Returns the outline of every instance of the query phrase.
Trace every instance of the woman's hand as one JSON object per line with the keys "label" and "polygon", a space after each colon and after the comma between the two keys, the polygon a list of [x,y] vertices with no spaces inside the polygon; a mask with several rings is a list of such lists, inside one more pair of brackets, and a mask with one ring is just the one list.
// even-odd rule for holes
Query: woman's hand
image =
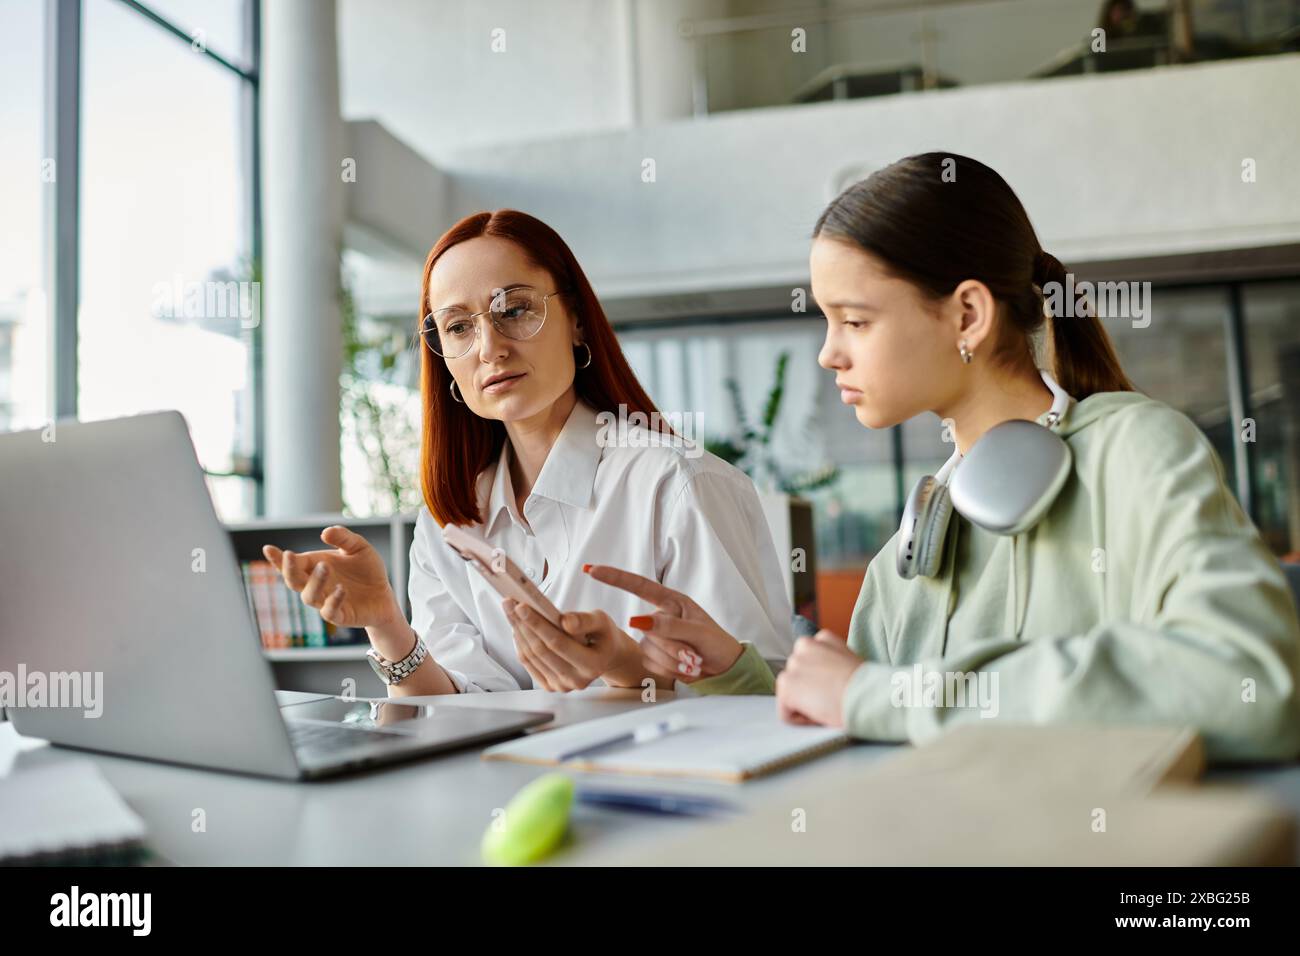
{"label": "woman's hand", "polygon": [[384,629],[399,625],[409,629],[391,586],[383,559],[364,537],[342,526],[331,526],[322,531],[320,538],[334,549],[298,553],[282,550],[272,545],[263,545],[263,553],[268,561],[279,569],[286,584],[300,594],[304,604],[318,609],[325,620],[342,627],[370,627]]}
{"label": "woman's hand", "polygon": [[513,628],[517,655],[538,685],[546,690],[565,691],[586,688],[598,677],[604,677],[611,686],[637,686],[645,673],[639,666],[640,650],[633,638],[619,630],[605,612],[564,613],[561,617],[562,630],[556,627],[527,605],[507,599],[501,605]]}
{"label": "woman's hand", "polygon": [[848,648],[844,640],[827,630],[821,630],[812,638],[802,637],[797,640],[782,672],[776,678],[776,689],[778,711],[782,718],[791,723],[818,724],[833,727],[843,727],[843,700],[847,686],[853,674],[863,661]]}
{"label": "woman's hand", "polygon": [[602,565],[588,565],[583,568],[593,579],[629,592],[656,606],[659,613],[635,616],[629,620],[629,626],[644,632],[641,648],[647,666],[657,672],[665,672],[686,683],[723,673],[731,668],[744,651],[742,645],[722,628],[689,597],[641,575]]}

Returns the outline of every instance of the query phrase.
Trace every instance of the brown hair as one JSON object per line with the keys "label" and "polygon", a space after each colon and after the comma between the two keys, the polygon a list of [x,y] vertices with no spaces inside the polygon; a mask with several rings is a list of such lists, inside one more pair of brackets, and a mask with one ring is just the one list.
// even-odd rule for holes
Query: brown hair
{"label": "brown hair", "polygon": [[[844,190],[821,214],[812,233],[852,242],[879,259],[891,272],[913,283],[931,298],[945,298],[964,280],[975,279],[985,284],[1002,306],[1007,323],[995,347],[995,356],[1014,365],[1034,363],[1029,339],[1046,321],[1042,288],[1053,281],[1065,284],[1066,267],[1042,249],[1026,212],[1015,193],[996,171],[973,159],[950,153],[931,152],[903,158]],[[1050,321],[1054,378],[1079,401],[1096,392],[1133,390],[1103,325],[1092,313]]]}
{"label": "brown hair", "polygon": [[[456,244],[485,235],[515,242],[533,264],[548,271],[576,320],[591,351],[591,364],[575,370],[574,386],[578,397],[596,410],[617,413],[624,404],[628,413],[641,412],[649,418],[656,410],[629,365],[595,293],[569,247],[551,227],[526,213],[508,209],[469,215],[448,229],[430,249],[423,271],[419,317],[427,315],[431,272],[441,255]],[[471,524],[482,521],[477,500],[477,477],[499,456],[506,435],[502,422],[481,418],[450,395],[452,377],[443,360],[421,344],[421,393],[423,417],[420,469],[423,498],[437,523]]]}

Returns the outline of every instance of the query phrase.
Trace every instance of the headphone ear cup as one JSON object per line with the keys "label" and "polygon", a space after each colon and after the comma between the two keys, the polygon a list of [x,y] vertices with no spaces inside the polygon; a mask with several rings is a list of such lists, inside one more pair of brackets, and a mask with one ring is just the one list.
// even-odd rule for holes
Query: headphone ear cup
{"label": "headphone ear cup", "polygon": [[919,573],[924,576],[931,577],[937,576],[941,562],[943,546],[953,510],[952,501],[947,486],[936,482],[931,495],[932,504],[931,508],[932,514],[926,526],[919,561]]}
{"label": "headphone ear cup", "polygon": [[938,572],[945,534],[952,512],[952,506],[947,487],[932,476],[925,476],[915,485],[906,502],[902,519],[896,559],[898,574],[906,580],[921,576],[933,576]]}
{"label": "headphone ear cup", "polygon": [[928,494],[928,485],[934,481],[933,476],[925,476],[918,481],[909,494],[904,507],[900,525],[896,557],[896,566],[899,576],[904,579],[912,579],[916,577],[919,565],[920,545],[925,530],[921,525],[922,506]]}

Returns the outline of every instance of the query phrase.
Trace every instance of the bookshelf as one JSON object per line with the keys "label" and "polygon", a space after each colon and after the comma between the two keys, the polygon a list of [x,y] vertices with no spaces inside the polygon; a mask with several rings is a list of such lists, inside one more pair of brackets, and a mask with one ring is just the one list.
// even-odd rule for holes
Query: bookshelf
{"label": "bookshelf", "polygon": [[[304,552],[328,547],[319,537],[321,531],[331,525],[342,525],[365,537],[385,560],[390,582],[405,614],[409,616],[408,575],[408,555],[414,536],[417,513],[412,512],[379,517],[359,518],[329,513],[306,515],[288,519],[267,518],[225,525],[239,562],[265,560],[261,549],[264,544],[273,544],[282,549]],[[340,633],[350,642],[321,647],[263,648],[263,653],[272,664],[277,688],[335,694],[343,692],[345,680],[351,679],[357,696],[385,696],[386,690],[364,658],[369,645],[363,628],[345,628]]]}
{"label": "bookshelf", "polygon": [[296,661],[319,661],[364,660],[367,645],[355,644],[324,647],[276,648],[263,648],[264,657],[273,662]]}

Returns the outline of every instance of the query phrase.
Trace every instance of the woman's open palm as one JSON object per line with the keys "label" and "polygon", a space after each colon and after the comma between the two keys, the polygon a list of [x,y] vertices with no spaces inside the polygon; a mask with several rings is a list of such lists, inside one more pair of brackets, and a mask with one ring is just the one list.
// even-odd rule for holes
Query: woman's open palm
{"label": "woman's open palm", "polygon": [[284,551],[273,545],[263,545],[263,553],[268,561],[279,569],[286,584],[300,594],[304,603],[319,610],[325,620],[340,627],[384,627],[403,615],[390,585],[385,563],[379,554],[365,538],[347,528],[335,525],[322,530],[321,539],[332,548],[304,553]]}

